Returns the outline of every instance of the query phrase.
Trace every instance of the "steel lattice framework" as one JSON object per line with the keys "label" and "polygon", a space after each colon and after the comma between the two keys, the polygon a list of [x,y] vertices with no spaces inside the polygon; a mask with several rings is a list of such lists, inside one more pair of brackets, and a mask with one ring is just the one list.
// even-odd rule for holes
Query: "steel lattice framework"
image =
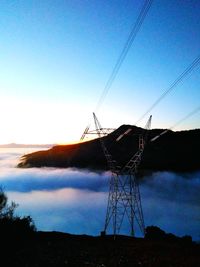
{"label": "steel lattice framework", "polygon": [[[137,170],[142,158],[143,153],[145,146],[148,131],[144,131],[144,134],[139,134],[139,148],[137,152],[133,155],[126,165],[122,167],[118,165],[106,147],[104,142],[104,138],[108,133],[107,129],[102,127],[95,114],[93,113],[94,120],[96,128],[96,132],[98,135],[101,145],[103,151],[106,158],[109,169],[111,172],[110,186],[109,190],[108,201],[105,224],[103,233],[106,234],[109,229],[111,228],[113,232],[114,236],[120,233],[121,227],[125,220],[128,220],[130,227],[130,235],[135,237],[135,224],[136,222],[143,236],[145,234],[145,227],[140,194],[139,186],[138,181],[136,177]],[[152,116],[151,115],[145,127],[146,130],[150,129]],[[123,137],[129,130],[116,139],[117,141]]]}
{"label": "steel lattice framework", "polygon": [[108,203],[106,217],[104,232],[106,233],[110,223],[112,226],[114,235],[119,234],[122,225],[126,216],[130,225],[130,235],[135,237],[135,221],[138,225],[142,234],[145,235],[145,227],[140,195],[139,186],[137,179],[135,175],[137,171],[138,166],[140,163],[142,155],[144,148],[144,140],[141,135],[139,138],[139,149],[138,151],[125,166],[123,169],[119,169],[116,171],[112,171],[108,200]]}

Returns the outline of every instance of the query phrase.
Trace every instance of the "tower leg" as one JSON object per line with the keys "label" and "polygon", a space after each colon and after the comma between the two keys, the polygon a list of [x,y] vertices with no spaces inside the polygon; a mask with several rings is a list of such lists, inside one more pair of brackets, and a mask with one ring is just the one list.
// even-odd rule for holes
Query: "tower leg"
{"label": "tower leg", "polygon": [[113,235],[116,236],[120,231],[121,227],[126,220],[129,224],[130,230],[130,235],[134,237],[135,235],[135,223],[136,221],[143,235],[144,233],[144,221],[141,202],[139,188],[136,178],[133,174],[125,175],[121,175],[113,174],[110,181],[110,189],[108,199],[108,203],[106,217],[104,232],[107,232],[109,227],[112,228]]}

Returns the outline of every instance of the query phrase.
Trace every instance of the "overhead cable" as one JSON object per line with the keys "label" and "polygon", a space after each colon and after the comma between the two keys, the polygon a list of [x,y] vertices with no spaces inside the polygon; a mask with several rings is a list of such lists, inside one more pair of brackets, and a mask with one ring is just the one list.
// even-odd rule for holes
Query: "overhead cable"
{"label": "overhead cable", "polygon": [[176,127],[184,121],[191,117],[192,116],[200,111],[200,106],[196,108],[191,112],[177,122],[175,124],[169,128],[165,130],[158,135],[151,139],[150,141],[153,142],[155,141],[163,135],[167,133],[169,131]]}
{"label": "overhead cable", "polygon": [[161,95],[147,110],[136,122],[135,124],[138,124],[149,112],[153,110],[153,108],[159,104],[163,98],[165,98],[171,91],[175,89],[178,84],[188,75],[200,64],[200,56],[199,56],[191,63],[192,64],[188,66],[175,81],[171,84],[168,89],[164,91]]}
{"label": "overhead cable", "polygon": [[109,78],[106,83],[101,95],[97,103],[95,111],[97,111],[100,107],[105,99],[105,98],[115,79],[124,60],[132,44],[136,37],[137,33],[138,33],[147,14],[152,4],[153,0],[145,0],[144,4],[136,21],[133,26],[131,31],[125,44],[119,57],[118,58],[116,63],[113,69]]}
{"label": "overhead cable", "polygon": [[184,121],[191,117],[192,116],[200,111],[200,106],[196,108],[195,109],[180,120],[171,127],[170,130],[171,130],[176,127]]}
{"label": "overhead cable", "polygon": [[[131,46],[136,37],[137,33],[138,33],[147,14],[152,4],[153,0],[145,0],[139,15],[136,21],[133,26],[131,31],[125,44],[121,52],[113,69],[108,79],[97,103],[95,110],[95,112],[97,112],[101,106],[104,101],[106,96],[114,81],[125,58],[126,57]],[[86,126],[86,127],[83,134],[82,135],[80,140],[84,140],[84,138],[88,131],[90,127],[90,124]]]}

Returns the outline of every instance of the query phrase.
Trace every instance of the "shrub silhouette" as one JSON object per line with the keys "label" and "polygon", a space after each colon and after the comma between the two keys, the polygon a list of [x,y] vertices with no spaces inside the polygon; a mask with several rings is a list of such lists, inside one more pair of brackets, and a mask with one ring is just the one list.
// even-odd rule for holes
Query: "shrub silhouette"
{"label": "shrub silhouette", "polygon": [[146,228],[146,232],[145,237],[146,239],[157,240],[162,240],[166,237],[166,233],[158,227],[156,226],[149,226],[147,227]]}
{"label": "shrub silhouette", "polygon": [[192,244],[192,237],[188,235],[181,237],[175,236],[175,235],[171,233],[167,233],[158,227],[156,226],[148,226],[147,228],[146,226],[146,231],[145,238],[149,240],[157,240],[161,241],[176,242],[181,242],[183,244]]}
{"label": "shrub silhouette", "polygon": [[13,202],[11,202],[10,206],[8,203],[8,199],[1,187],[0,190],[0,232],[1,238],[3,238],[7,240],[14,239],[20,241],[29,238],[36,230],[36,228],[32,219],[30,216],[20,217],[15,215],[14,212],[18,205]]}

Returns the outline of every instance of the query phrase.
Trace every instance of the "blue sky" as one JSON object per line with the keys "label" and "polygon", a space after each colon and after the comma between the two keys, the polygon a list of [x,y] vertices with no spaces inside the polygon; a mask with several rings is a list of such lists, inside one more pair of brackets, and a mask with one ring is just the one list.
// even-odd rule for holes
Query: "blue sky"
{"label": "blue sky", "polygon": [[[65,143],[78,140],[89,121],[111,72],[143,4],[143,0],[112,0],[108,1],[92,0],[73,1],[61,0],[54,1],[46,0],[41,1],[37,0],[0,0],[0,68],[1,126],[0,143],[16,142],[21,143]],[[134,124],[138,119],[152,104],[191,63],[200,53],[200,2],[195,0],[187,1],[176,0],[172,1],[164,0],[155,0],[104,102],[97,114],[103,126],[110,127],[117,127],[123,124]],[[200,105],[200,79],[199,70],[197,67],[189,76],[151,112],[153,116],[152,128],[165,128],[170,127],[187,114]],[[180,125],[176,130],[195,128],[199,128],[200,120],[200,112]],[[139,125],[144,126],[147,116]]]}

